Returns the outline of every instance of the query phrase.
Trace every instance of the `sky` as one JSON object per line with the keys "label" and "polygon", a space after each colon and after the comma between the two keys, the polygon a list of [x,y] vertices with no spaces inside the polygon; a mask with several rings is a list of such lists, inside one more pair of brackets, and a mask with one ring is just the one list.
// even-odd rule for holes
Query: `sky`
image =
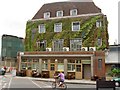
{"label": "sky", "polygon": [[[32,19],[32,18],[42,6],[43,4],[47,3],[63,1],[69,1],[67,0],[0,0],[0,48],[1,46],[1,36],[4,34],[12,35],[25,38],[25,34],[26,24],[27,21]],[[93,0],[93,1],[97,7],[98,6],[101,9],[103,14],[107,15],[108,22],[109,22],[108,26],[109,40],[110,45],[113,45],[115,41],[117,44],[118,40],[118,3],[120,0]]]}

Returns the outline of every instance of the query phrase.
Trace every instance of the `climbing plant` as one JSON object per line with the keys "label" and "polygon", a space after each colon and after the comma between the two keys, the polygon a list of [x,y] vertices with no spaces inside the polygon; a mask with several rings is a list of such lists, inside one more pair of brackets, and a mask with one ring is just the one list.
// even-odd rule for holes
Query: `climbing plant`
{"label": "climbing plant", "polygon": [[[108,23],[107,21],[105,22],[106,18],[105,20],[102,15],[99,15],[95,16],[90,16],[85,18],[84,16],[84,18],[80,17],[74,18],[68,18],[54,19],[44,20],[28,21],[26,25],[26,29],[25,46],[25,50],[28,51],[35,51],[37,47],[36,46],[36,42],[42,40],[46,40],[47,42],[47,47],[52,47],[52,40],[55,39],[64,39],[64,45],[65,47],[69,47],[70,45],[68,44],[70,44],[69,40],[75,38],[82,38],[82,44],[84,47],[95,46],[97,47],[97,50],[100,50],[108,47],[106,43],[108,39],[108,33],[106,29]],[[80,30],[78,31],[74,31],[73,33],[72,28],[72,22],[76,22],[74,21],[79,21],[80,23]],[[54,24],[57,23],[62,23],[62,32],[54,32]],[[38,26],[41,24],[45,24],[46,32],[44,33],[39,33],[38,30]],[[101,20],[102,22],[104,19],[104,23],[103,23],[102,27],[96,27],[96,22],[97,20]],[[101,38],[100,37],[102,38],[102,45],[100,46],[97,45],[97,38]],[[34,30],[36,30],[36,32],[34,32],[34,36],[32,32]],[[35,38],[32,38],[33,37]]]}

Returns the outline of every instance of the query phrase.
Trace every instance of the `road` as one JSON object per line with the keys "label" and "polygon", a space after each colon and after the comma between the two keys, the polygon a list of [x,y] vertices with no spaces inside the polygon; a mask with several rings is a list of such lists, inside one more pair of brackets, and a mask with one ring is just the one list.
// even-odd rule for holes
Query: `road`
{"label": "road", "polygon": [[[6,77],[4,81],[6,82],[2,82],[1,86],[4,88],[9,88],[10,90],[14,90],[12,89],[16,90],[17,89],[22,90],[26,89],[24,90],[30,89],[28,90],[32,89],[31,90],[35,89],[39,89],[40,90],[40,88],[43,89],[44,88],[48,90],[52,90],[51,84],[53,83],[49,81],[47,82],[42,81],[33,79],[28,77],[16,77],[8,76],[7,79]],[[92,85],[78,84],[67,84],[68,89],[66,90],[73,90],[73,88],[76,90],[81,90],[79,89],[84,90],[96,90],[96,85]],[[113,90],[111,89],[101,89],[104,90]],[[120,90],[120,89],[117,88],[116,90]]]}

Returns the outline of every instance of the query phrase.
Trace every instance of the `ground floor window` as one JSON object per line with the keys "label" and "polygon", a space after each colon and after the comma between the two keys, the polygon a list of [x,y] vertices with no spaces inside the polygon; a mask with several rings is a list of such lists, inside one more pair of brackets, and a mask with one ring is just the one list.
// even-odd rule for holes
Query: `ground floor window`
{"label": "ground floor window", "polygon": [[51,71],[54,71],[55,69],[55,64],[51,64]]}
{"label": "ground floor window", "polygon": [[37,63],[33,63],[32,68],[33,69],[37,69],[35,70],[39,69],[38,65],[40,64]]}
{"label": "ground floor window", "polygon": [[81,65],[76,65],[76,70],[77,72],[81,72]]}
{"label": "ground floor window", "polygon": [[64,64],[62,63],[58,63],[58,71],[64,71]]}
{"label": "ground floor window", "polygon": [[70,71],[75,71],[75,64],[68,64],[67,66],[67,70]]}
{"label": "ground floor window", "polygon": [[26,69],[27,67],[27,63],[21,63],[21,69]]}
{"label": "ground floor window", "polygon": [[48,70],[48,61],[47,60],[43,60],[42,63],[42,70]]}

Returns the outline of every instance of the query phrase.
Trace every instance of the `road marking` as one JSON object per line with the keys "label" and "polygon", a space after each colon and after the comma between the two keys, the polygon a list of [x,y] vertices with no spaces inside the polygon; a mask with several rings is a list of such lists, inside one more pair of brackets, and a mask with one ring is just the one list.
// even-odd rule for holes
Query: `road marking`
{"label": "road marking", "polygon": [[8,85],[8,87],[9,89],[12,81],[12,78],[11,78]]}
{"label": "road marking", "polygon": [[[44,85],[41,86],[44,86],[40,88],[49,87],[49,88],[53,86],[47,84],[43,81],[44,82],[38,82]],[[32,81],[33,80],[29,77],[28,77],[30,80],[35,83],[34,81]]]}
{"label": "road marking", "polygon": [[33,81],[29,79],[31,78],[28,78],[31,82],[37,86],[37,87],[41,88],[43,87],[41,87],[36,83]]}
{"label": "road marking", "polygon": [[52,87],[44,82],[39,82],[43,84],[44,84],[45,87]]}

